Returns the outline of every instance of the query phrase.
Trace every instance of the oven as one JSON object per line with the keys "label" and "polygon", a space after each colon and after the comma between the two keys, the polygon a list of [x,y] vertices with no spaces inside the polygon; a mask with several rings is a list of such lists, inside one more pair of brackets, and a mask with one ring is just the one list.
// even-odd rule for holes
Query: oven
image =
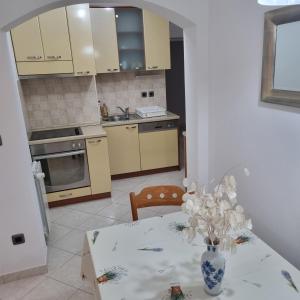
{"label": "oven", "polygon": [[49,193],[78,188],[90,186],[90,182],[87,157],[85,140],[74,140],[68,141],[31,145],[30,148],[33,160],[41,163],[43,173],[45,174],[45,185],[47,193]]}

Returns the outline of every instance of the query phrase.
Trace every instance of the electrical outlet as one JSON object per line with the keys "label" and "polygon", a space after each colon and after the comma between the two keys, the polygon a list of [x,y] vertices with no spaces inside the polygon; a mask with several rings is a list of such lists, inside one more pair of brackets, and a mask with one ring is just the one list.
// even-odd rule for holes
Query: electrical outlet
{"label": "electrical outlet", "polygon": [[147,96],[147,92],[143,91],[141,94],[142,98],[146,98]]}
{"label": "electrical outlet", "polygon": [[154,97],[154,91],[149,91],[149,97]]}
{"label": "electrical outlet", "polygon": [[18,234],[12,235],[12,241],[13,245],[17,245],[25,243],[25,237],[23,233]]}

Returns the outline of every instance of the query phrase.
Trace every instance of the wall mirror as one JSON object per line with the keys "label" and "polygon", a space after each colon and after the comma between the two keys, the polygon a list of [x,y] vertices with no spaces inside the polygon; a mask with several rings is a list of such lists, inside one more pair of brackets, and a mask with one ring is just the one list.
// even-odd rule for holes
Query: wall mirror
{"label": "wall mirror", "polygon": [[300,107],[300,5],[294,5],[270,11],[265,14],[264,35],[263,65],[262,70],[262,78],[261,101],[285,105]]}

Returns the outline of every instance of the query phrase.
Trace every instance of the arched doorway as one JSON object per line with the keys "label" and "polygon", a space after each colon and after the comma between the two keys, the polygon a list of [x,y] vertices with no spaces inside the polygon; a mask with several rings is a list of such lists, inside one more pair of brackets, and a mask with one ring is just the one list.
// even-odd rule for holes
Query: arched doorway
{"label": "arched doorway", "polygon": [[[4,242],[3,256],[0,275],[30,268],[43,265],[45,261],[46,253],[35,197],[34,186],[30,168],[30,158],[18,90],[16,72],[8,37],[6,32],[16,25],[36,15],[51,9],[82,2],[77,0],[67,1],[42,0],[36,1],[24,1],[17,10],[12,3],[6,3],[0,14],[0,26],[1,30],[0,37],[0,63],[1,67],[0,74],[0,90],[2,91],[0,107],[0,127],[2,131],[3,145],[0,149],[1,153],[1,164],[0,177],[6,178],[1,189],[3,197],[2,205],[5,209],[1,209],[0,224],[2,228],[11,228],[5,233],[7,243]],[[189,16],[190,10],[182,14],[184,3],[175,8],[172,1],[158,1],[128,0],[126,5],[149,9],[163,16],[184,29],[185,45],[185,71],[188,156],[189,175],[201,181],[206,181],[208,171],[207,160],[207,99],[206,82],[199,85],[199,65],[197,48],[200,33],[194,21],[197,15]],[[26,249],[16,249],[12,255],[10,236],[20,231],[30,236]],[[202,89],[204,97],[202,97],[203,103],[197,102],[199,89]],[[110,1],[89,1],[93,3],[98,3],[109,6]],[[125,5],[123,0],[114,1],[113,5]],[[12,192],[10,182],[16,182],[17,186]],[[16,265],[20,257],[29,258]],[[203,62],[207,61],[205,52],[199,54],[203,56]],[[204,62],[203,71],[204,77],[206,67]],[[4,257],[9,258],[4,261]]]}

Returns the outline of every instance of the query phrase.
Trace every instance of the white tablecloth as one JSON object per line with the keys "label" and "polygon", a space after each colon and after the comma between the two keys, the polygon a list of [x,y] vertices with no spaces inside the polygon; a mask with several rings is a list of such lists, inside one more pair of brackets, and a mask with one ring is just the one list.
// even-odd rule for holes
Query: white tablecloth
{"label": "white tablecloth", "polygon": [[[203,279],[200,268],[201,255],[207,249],[200,234],[191,244],[187,241],[182,232],[178,230],[178,225],[186,224],[187,216],[180,212],[159,217],[146,219],[129,224],[123,224],[87,232],[84,244],[82,260],[82,275],[92,283],[95,289],[95,299],[110,300],[165,300],[170,299],[169,287],[180,284],[186,299],[196,300],[212,298],[203,291]],[[282,269],[288,271],[291,275],[298,289],[300,288],[300,272],[250,231],[245,233],[250,237],[250,242],[238,246],[237,252],[233,254],[226,254],[226,267],[223,285],[223,293],[214,299],[259,300],[275,300],[300,299],[300,294],[295,291],[281,274]],[[108,274],[112,279],[102,283],[98,283],[97,279],[104,274]],[[95,243],[93,242],[95,231],[99,231]]]}

